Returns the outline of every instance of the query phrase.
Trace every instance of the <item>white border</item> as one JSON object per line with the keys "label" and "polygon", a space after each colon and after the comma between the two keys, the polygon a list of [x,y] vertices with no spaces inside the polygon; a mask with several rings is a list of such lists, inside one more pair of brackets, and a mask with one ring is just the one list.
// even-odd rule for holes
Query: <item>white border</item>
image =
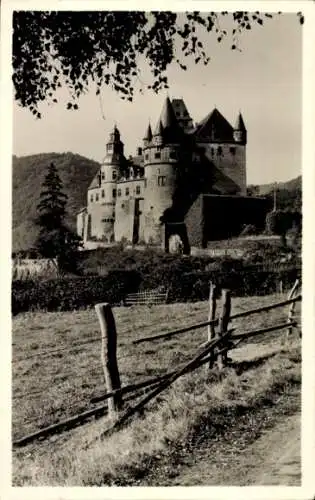
{"label": "white border", "polygon": [[[0,164],[1,180],[0,184],[1,243],[1,322],[1,421],[0,433],[1,461],[0,497],[5,500],[14,499],[76,500],[101,499],[184,499],[206,499],[213,498],[217,500],[225,498],[259,500],[275,499],[306,500],[315,498],[315,476],[314,472],[315,456],[315,335],[314,327],[315,309],[314,280],[315,276],[315,223],[314,219],[315,179],[314,153],[315,135],[315,102],[314,98],[315,80],[314,32],[315,20],[315,3],[309,0],[301,2],[291,1],[209,1],[191,1],[173,0],[171,6],[169,1],[161,0],[159,2],[118,0],[114,1],[78,0],[41,1],[27,0],[22,1],[2,0],[1,11],[1,121]],[[11,453],[10,424],[11,368],[10,361],[11,357],[10,336],[11,327],[9,290],[11,286],[10,254],[11,250],[11,169],[12,147],[12,114],[13,106],[11,76],[11,15],[14,10],[169,10],[176,11],[198,10],[207,11],[244,10],[274,12],[303,12],[305,19],[303,30],[303,179],[303,296],[302,318],[303,332],[302,352],[303,358],[302,411],[302,487],[221,487],[119,488],[113,487],[91,488],[11,488]]]}

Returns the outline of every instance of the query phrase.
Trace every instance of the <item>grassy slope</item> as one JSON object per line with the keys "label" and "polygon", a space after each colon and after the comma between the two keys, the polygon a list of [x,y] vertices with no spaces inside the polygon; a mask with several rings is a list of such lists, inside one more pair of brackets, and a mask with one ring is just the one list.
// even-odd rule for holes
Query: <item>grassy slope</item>
{"label": "grassy slope", "polygon": [[64,191],[68,196],[68,203],[67,207],[68,215],[68,222],[74,229],[76,224],[76,214],[86,203],[86,194],[88,186],[99,167],[98,163],[78,155],[70,153],[49,153],[20,157],[13,157],[13,191],[12,195],[13,203],[13,211],[12,215],[13,219],[13,250],[26,249],[32,247],[36,236],[36,227],[33,221],[36,216],[36,208],[41,190],[41,185],[48,167],[51,162],[55,163],[64,186]]}
{"label": "grassy slope", "polygon": [[[99,329],[94,311],[85,311],[74,313],[31,313],[19,316],[13,321],[13,435],[17,437],[76,413],[89,407],[89,400],[92,395],[103,391],[103,379],[100,361],[99,342],[73,348],[74,344],[99,335]],[[172,369],[183,361],[190,358],[197,347],[205,338],[206,332],[202,330],[166,341],[132,346],[131,340],[140,336],[150,335],[153,331],[160,332],[202,321],[207,317],[207,303],[195,303],[147,308],[116,309],[115,314],[119,339],[118,351],[119,365],[123,384]],[[96,468],[94,472],[89,469],[84,477],[79,478],[79,470],[87,460],[87,456],[70,472],[64,463],[58,477],[44,467],[35,478],[32,472],[33,460],[42,460],[31,453],[32,445],[16,454],[17,481],[44,481],[63,484],[68,481],[74,484],[97,484],[105,470]],[[286,317],[287,311],[276,310],[268,313],[253,316],[244,323],[234,321],[236,326],[246,330],[279,322]],[[259,304],[275,302],[280,297],[267,297],[234,299],[233,304],[234,312],[255,307]],[[175,418],[167,432],[174,438],[184,439],[190,425],[190,415],[184,412],[186,416],[181,423]],[[77,433],[64,435],[65,444],[55,460],[70,461],[71,449]],[[108,471],[108,481],[113,482],[117,472],[124,465],[111,456],[106,459],[113,464]],[[28,356],[57,347],[72,348],[46,357],[37,356],[22,360]],[[162,416],[149,413],[150,429],[153,425],[165,430]],[[41,445],[41,451],[46,457],[47,463],[53,460],[50,441]],[[262,386],[262,394],[269,384],[274,383],[273,371],[263,370],[266,386]],[[177,404],[184,411],[181,400],[177,401],[175,392],[171,410],[168,405],[165,411],[179,414]],[[144,458],[139,440],[133,456],[135,464]],[[94,437],[99,435],[103,424],[95,423],[95,429],[91,431]],[[205,401],[213,392],[209,389],[200,393],[201,400]],[[256,388],[261,376],[254,370],[252,375]],[[163,432],[155,446],[164,449]],[[223,402],[226,388],[217,386]],[[196,420],[203,411],[203,403],[196,411]],[[235,388],[235,374],[231,372],[230,383]],[[199,375],[190,382],[197,387],[200,379]],[[88,452],[101,454],[101,448],[96,452],[93,445]],[[147,436],[149,450],[156,449]],[[270,336],[266,339],[257,339],[257,342],[270,342]],[[192,401],[188,404],[189,412],[194,411],[191,407]],[[121,447],[118,436],[115,446]],[[82,439],[82,433],[78,430],[78,439]],[[139,430],[137,419],[133,425]],[[277,339],[279,334],[274,333],[273,338]],[[30,459],[25,456],[25,452],[31,455]],[[253,386],[250,393],[253,397]]]}

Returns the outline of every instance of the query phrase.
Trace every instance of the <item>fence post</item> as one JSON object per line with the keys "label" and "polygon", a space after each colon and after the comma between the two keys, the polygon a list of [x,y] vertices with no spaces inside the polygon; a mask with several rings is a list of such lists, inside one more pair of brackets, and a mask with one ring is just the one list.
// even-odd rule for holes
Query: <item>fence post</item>
{"label": "fence post", "polygon": [[[117,335],[115,321],[110,304],[106,303],[100,303],[95,305],[95,309],[99,320],[101,332],[101,358],[106,387],[106,392],[110,392],[116,389],[121,389],[120,377],[117,362],[117,358],[116,354],[117,348]],[[120,394],[108,399],[108,413],[110,417],[115,417],[116,413],[122,406],[122,398]]]}
{"label": "fence post", "polygon": [[[292,324],[291,324],[294,317],[294,314],[296,302],[294,302],[290,304],[289,308],[287,321],[289,326],[288,325],[287,333],[286,337],[289,338],[292,332]],[[297,278],[293,286],[288,295],[288,299],[293,299],[296,294],[299,285],[299,281]]]}
{"label": "fence post", "polygon": [[[222,310],[221,315],[219,319],[219,337],[223,336],[227,332],[230,319],[231,307],[231,294],[230,290],[224,289],[222,291]],[[218,364],[220,370],[226,365],[227,359],[227,352],[218,355]],[[224,346],[220,346],[221,348]]]}
{"label": "fence post", "polygon": [[[210,284],[209,293],[209,307],[208,320],[209,322],[214,320],[215,319],[216,311],[216,285],[214,284],[210,281],[209,286]],[[215,325],[208,325],[207,329],[208,337],[208,342],[209,342],[214,338],[216,334],[215,329]],[[213,355],[214,353],[210,356],[210,359],[208,367],[209,369],[213,368],[214,362],[215,359]]]}

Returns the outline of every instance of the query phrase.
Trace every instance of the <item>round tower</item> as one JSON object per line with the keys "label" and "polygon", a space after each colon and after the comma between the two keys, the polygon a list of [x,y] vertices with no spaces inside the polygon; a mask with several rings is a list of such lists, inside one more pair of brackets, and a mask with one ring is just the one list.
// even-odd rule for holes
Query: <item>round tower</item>
{"label": "round tower", "polygon": [[102,162],[101,167],[93,181],[88,192],[88,207],[91,218],[91,236],[109,242],[114,242],[114,237],[115,208],[117,192],[117,181],[121,174],[121,168],[124,162],[124,154],[123,156],[124,146],[120,139],[120,133],[116,126],[110,134],[109,139],[106,145],[106,154]]}
{"label": "round tower", "polygon": [[163,241],[163,227],[161,223],[161,218],[164,214],[165,210],[172,206],[173,198],[177,183],[177,168],[180,151],[180,146],[183,136],[183,132],[177,121],[175,114],[169,99],[167,98],[160,118],[151,139],[144,149],[144,165],[146,182],[145,186],[143,216],[144,216],[143,233],[143,238],[146,243],[159,244]]}

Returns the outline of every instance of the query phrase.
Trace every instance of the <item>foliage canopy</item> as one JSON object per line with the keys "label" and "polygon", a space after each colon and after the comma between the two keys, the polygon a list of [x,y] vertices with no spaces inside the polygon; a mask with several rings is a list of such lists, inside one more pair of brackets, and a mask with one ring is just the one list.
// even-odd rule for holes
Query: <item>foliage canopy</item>
{"label": "foliage canopy", "polygon": [[[167,69],[173,61],[186,71],[190,56],[196,64],[208,64],[210,59],[200,35],[203,31],[207,33],[212,32],[216,35],[216,40],[220,43],[226,35],[231,35],[231,50],[238,49],[238,35],[245,30],[250,30],[253,24],[263,25],[265,19],[272,14],[255,12],[212,12],[208,13],[192,12],[180,13],[161,11],[151,12],[129,11],[75,12],[15,11],[13,18],[13,78],[16,100],[21,106],[29,108],[32,113],[39,118],[38,104],[43,101],[50,103],[57,102],[57,90],[64,86],[70,90],[70,99],[67,105],[68,109],[78,109],[78,98],[94,85],[97,95],[104,85],[109,85],[124,99],[132,101],[137,81],[141,81],[141,59],[147,60],[151,73],[151,81],[143,86],[157,93],[168,86]],[[232,17],[232,27],[229,33],[220,26],[220,20],[227,15]],[[304,16],[299,14],[301,24]]]}

